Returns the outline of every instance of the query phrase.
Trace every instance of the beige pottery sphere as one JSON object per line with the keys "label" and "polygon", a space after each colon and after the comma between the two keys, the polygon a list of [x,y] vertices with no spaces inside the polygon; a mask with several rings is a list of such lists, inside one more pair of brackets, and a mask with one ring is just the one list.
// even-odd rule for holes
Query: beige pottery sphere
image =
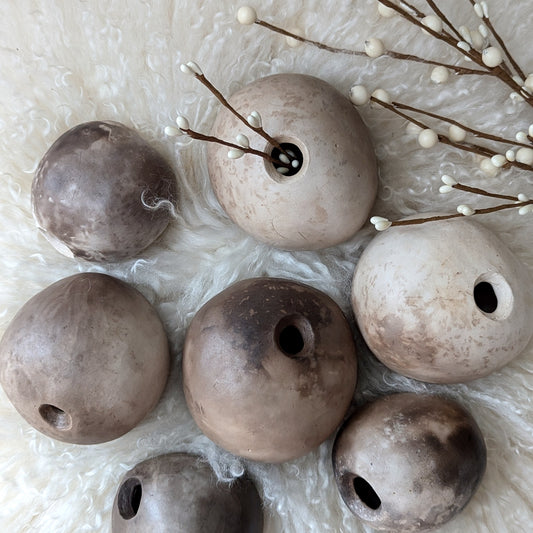
{"label": "beige pottery sphere", "polygon": [[474,220],[462,218],[414,225],[395,226],[376,236],[364,251],[356,267],[352,287],[352,304],[359,328],[368,346],[378,359],[394,371],[422,381],[440,383],[465,382],[483,377],[502,367],[522,352],[533,334],[532,283],[528,271],[496,235]]}
{"label": "beige pottery sphere", "polygon": [[355,346],[351,330],[341,310],[334,301],[325,294],[304,284],[276,278],[253,278],[232,285],[207,302],[194,317],[187,332],[183,355],[183,384],[188,408],[201,431],[218,445],[236,455],[254,460],[274,463],[286,461],[307,454],[328,438],[342,421],[352,399],[356,383],[357,365]]}
{"label": "beige pottery sphere", "polygon": [[[259,111],[265,131],[278,142],[301,153],[301,165],[294,175],[283,175],[277,172],[273,164],[258,156],[247,154],[239,159],[228,159],[228,147],[213,144],[208,146],[208,165],[211,182],[220,204],[235,223],[259,240],[286,250],[314,250],[339,244],[352,237],[367,220],[376,195],[378,176],[376,159],[368,130],[350,101],[329,84],[317,78],[300,74],[278,74],[258,80],[240,90],[229,99],[232,106],[246,117],[253,111]],[[224,107],[217,116],[211,134],[223,140],[234,142],[237,135],[244,133],[249,137],[252,148],[271,154],[274,147],[262,137],[248,128]]]}
{"label": "beige pottery sphere", "polygon": [[337,435],[332,452],[335,477],[341,497],[352,513],[374,529],[408,533],[430,531],[449,521],[467,505],[480,483],[486,468],[487,453],[483,436],[473,417],[455,401],[435,396],[401,393],[383,397],[362,407],[349,419]]}

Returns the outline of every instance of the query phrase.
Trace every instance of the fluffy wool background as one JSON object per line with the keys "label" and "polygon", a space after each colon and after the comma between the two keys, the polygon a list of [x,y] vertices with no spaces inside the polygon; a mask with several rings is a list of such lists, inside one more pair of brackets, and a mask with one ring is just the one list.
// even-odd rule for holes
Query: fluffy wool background
{"label": "fluffy wool background", "polygon": [[[196,80],[179,73],[179,63],[193,59],[226,96],[261,76],[283,72],[308,73],[324,79],[346,95],[354,83],[386,88],[397,99],[454,116],[473,126],[509,136],[533,122],[532,108],[509,101],[509,91],[495,80],[484,77],[462,77],[438,87],[429,81],[430,67],[381,59],[375,61],[332,54],[307,46],[290,49],[283,38],[256,26],[242,27],[234,20],[238,4],[231,0],[112,0],[21,0],[0,3],[0,335],[27,299],[54,281],[80,271],[104,271],[134,285],[155,305],[163,320],[172,344],[173,370],[165,393],[155,410],[134,430],[113,442],[89,447],[59,443],[35,431],[20,417],[0,390],[0,530],[4,532],[54,532],[109,531],[112,503],[120,477],[140,460],[174,450],[202,453],[222,478],[234,478],[248,468],[265,503],[266,532],[370,532],[348,511],[337,494],[330,461],[332,438],[306,457],[280,465],[264,465],[240,460],[219,449],[200,433],[186,409],[180,382],[181,349],[187,326],[201,304],[236,280],[262,275],[286,277],[311,284],[332,296],[354,322],[348,301],[351,276],[360,253],[375,232],[368,225],[348,243],[319,252],[283,252],[257,242],[233,224],[219,206],[209,184],[203,144],[184,138],[166,139],[163,127],[173,124],[177,113],[186,115],[197,130],[208,132],[220,105]],[[37,231],[31,215],[30,194],[33,173],[42,155],[60,134],[80,122],[109,118],[135,128],[168,158],[180,177],[179,215],[159,241],[135,259],[114,264],[92,264],[60,256]],[[489,377],[464,385],[432,386],[404,378],[384,368],[363,347],[360,354],[359,379],[354,405],[389,391],[428,391],[449,394],[471,410],[485,434],[488,451],[488,469],[478,492],[461,515],[441,529],[445,532],[531,532],[533,480],[533,349],[531,345],[519,358]],[[495,190],[531,193],[531,178],[523,172],[507,171],[492,179],[482,175],[475,157],[441,146],[423,151],[405,129],[405,122],[382,109],[366,107],[360,111],[370,129],[380,162],[381,184],[374,214],[396,217],[426,210],[454,211],[456,205],[474,200],[461,192],[439,197],[440,174],[451,174],[465,182]],[[379,19],[375,0],[250,0],[262,19],[288,27],[299,27],[309,37],[343,47],[361,49],[366,38],[380,36],[390,48],[458,62],[456,54],[398,18]],[[530,39],[533,10],[530,0],[508,2],[488,1],[494,22],[525,70],[533,72]],[[507,212],[477,219],[499,234],[533,272],[533,241],[530,218]],[[454,21],[474,27],[479,23],[466,0],[439,2]]]}

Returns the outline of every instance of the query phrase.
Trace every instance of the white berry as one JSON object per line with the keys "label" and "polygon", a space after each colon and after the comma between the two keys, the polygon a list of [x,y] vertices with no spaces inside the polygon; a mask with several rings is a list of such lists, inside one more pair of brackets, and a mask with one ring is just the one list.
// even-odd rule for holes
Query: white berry
{"label": "white berry", "polygon": [[443,66],[437,66],[432,70],[431,77],[431,81],[438,84],[444,83],[448,81],[449,77],[449,72],[447,68]]}
{"label": "white berry", "polygon": [[462,142],[465,140],[467,133],[464,129],[456,125],[451,124],[449,128],[449,139],[455,142]]}
{"label": "white berry", "polygon": [[365,52],[368,56],[372,58],[376,58],[382,55],[385,51],[385,47],[383,43],[380,39],[376,38],[370,38],[364,42]]}
{"label": "white berry", "polygon": [[354,105],[359,106],[364,105],[368,103],[370,99],[370,95],[368,91],[365,86],[361,85],[354,85],[350,90],[350,100]]}
{"label": "white berry", "polygon": [[254,8],[247,6],[243,6],[238,9],[237,15],[237,19],[240,24],[245,25],[250,25],[254,23],[257,19],[257,14]]}
{"label": "white berry", "polygon": [[503,60],[503,56],[501,50],[498,48],[492,46],[487,48],[482,51],[482,60],[485,65],[491,68],[493,68],[501,64]]}
{"label": "white berry", "polygon": [[434,147],[437,143],[439,139],[437,133],[433,130],[428,128],[421,131],[418,136],[418,142],[422,148],[429,148]]}
{"label": "white berry", "polygon": [[516,155],[516,161],[527,165],[533,165],[533,149],[531,148],[526,148],[524,147],[517,150]]}

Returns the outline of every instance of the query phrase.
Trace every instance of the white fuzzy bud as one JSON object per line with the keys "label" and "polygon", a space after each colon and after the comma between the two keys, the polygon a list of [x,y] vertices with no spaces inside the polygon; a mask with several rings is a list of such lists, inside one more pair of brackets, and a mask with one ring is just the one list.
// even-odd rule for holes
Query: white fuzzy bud
{"label": "white fuzzy bud", "polygon": [[533,92],[533,73],[532,73],[528,75],[525,81],[524,85],[529,91]]}
{"label": "white fuzzy bud", "polygon": [[439,141],[437,133],[433,129],[428,128],[421,131],[418,136],[418,142],[421,147],[426,148],[431,148],[435,146]]}
{"label": "white fuzzy bud", "polygon": [[526,195],[522,193],[519,193],[517,197],[520,202],[525,202],[529,201],[529,197]]}
{"label": "white fuzzy bud", "polygon": [[482,37],[485,39],[489,36],[489,32],[488,29],[485,24],[480,24],[478,27],[478,29]]}
{"label": "white fuzzy bud", "polygon": [[408,122],[407,126],[406,127],[406,132],[411,135],[419,135],[423,128],[412,122]]}
{"label": "white fuzzy bud", "polygon": [[457,47],[467,52],[468,52],[471,50],[471,46],[465,41],[460,41],[457,43]]}
{"label": "white fuzzy bud", "polygon": [[380,16],[385,18],[389,18],[397,14],[397,12],[393,9],[379,2],[378,1],[377,9]]}
{"label": "white fuzzy bud", "polygon": [[489,12],[487,2],[484,0],[480,2],[481,5],[483,10],[483,14],[485,18],[488,18],[489,16]]}
{"label": "white fuzzy bud", "polygon": [[457,212],[465,216],[469,216],[474,215],[475,211],[470,205],[464,204],[460,204],[462,205],[457,206]]}
{"label": "white fuzzy bud", "polygon": [[463,142],[466,138],[467,132],[462,128],[456,125],[451,124],[449,128],[448,132],[450,140],[454,141],[455,142]]}
{"label": "white fuzzy bud", "polygon": [[181,116],[177,116],[176,121],[177,124],[179,129],[183,131],[184,130],[189,130],[190,128],[189,122],[187,118],[183,116],[179,115]]}
{"label": "white fuzzy bud", "polygon": [[490,68],[493,68],[501,64],[503,60],[503,56],[501,50],[498,48],[492,46],[487,48],[482,51],[482,60],[484,64]]}
{"label": "white fuzzy bud", "polygon": [[480,165],[481,170],[487,175],[491,177],[495,177],[498,174],[499,170],[498,168],[494,166],[490,159],[491,158],[485,158],[481,160]]}
{"label": "white fuzzy bud", "polygon": [[467,27],[463,25],[459,27],[459,32],[465,42],[466,41],[469,45],[473,45],[472,40],[471,33],[468,27]]}
{"label": "white fuzzy bud", "polygon": [[[423,25],[437,33],[440,33],[442,30],[442,20],[436,16],[434,15],[429,15],[424,17],[421,21]],[[430,33],[424,30],[423,29],[424,33],[428,34]]]}
{"label": "white fuzzy bud", "polygon": [[457,181],[452,177],[448,175],[442,175],[441,177],[441,181],[446,185],[451,187],[455,185],[457,185]]}
{"label": "white fuzzy bud", "polygon": [[253,128],[258,128],[262,127],[262,122],[261,115],[256,111],[252,111],[250,115],[247,117],[247,121],[249,125]]}
{"label": "white fuzzy bud", "polygon": [[279,156],[279,160],[283,163],[288,164],[290,164],[290,159],[285,154],[281,153]]}
{"label": "white fuzzy bud", "polygon": [[446,67],[442,66],[437,66],[432,70],[431,75],[431,81],[438,84],[444,83],[448,81],[449,77],[449,71]]}
{"label": "white fuzzy bud", "polygon": [[350,90],[350,94],[349,96],[350,100],[354,105],[359,106],[364,105],[368,103],[370,99],[370,95],[368,91],[365,86],[361,85],[354,85]]}
{"label": "white fuzzy bud", "polygon": [[529,165],[533,165],[533,150],[532,148],[528,148],[522,147],[516,152],[516,161],[523,164]]}
{"label": "white fuzzy bud", "polygon": [[194,76],[195,73],[194,72],[187,64],[181,64],[180,67],[181,72],[188,75]]}
{"label": "white fuzzy bud", "polygon": [[528,133],[529,137],[532,137],[533,139],[533,124],[531,124],[528,129]]}
{"label": "white fuzzy bud", "polygon": [[245,152],[241,150],[237,149],[230,149],[228,152],[228,158],[233,159],[238,159],[244,156]]}
{"label": "white fuzzy bud", "polygon": [[290,170],[286,167],[276,167],[276,171],[281,174],[287,174],[289,171]]}
{"label": "white fuzzy bud", "polygon": [[516,157],[516,154],[514,150],[510,149],[506,151],[505,156],[507,160],[511,162],[515,161]]}
{"label": "white fuzzy bud", "polygon": [[377,231],[383,231],[387,229],[392,225],[391,221],[386,218],[378,216],[373,216],[370,220],[370,221],[374,226]]}
{"label": "white fuzzy bud", "polygon": [[184,66],[188,67],[191,70],[193,74],[199,75],[203,75],[203,71],[201,69],[198,64],[192,61],[190,61]]}
{"label": "white fuzzy bud", "polygon": [[391,104],[391,99],[389,94],[386,90],[379,88],[372,93],[372,97],[383,102]]}
{"label": "white fuzzy bud", "polygon": [[245,148],[249,148],[249,139],[246,135],[242,134],[238,134],[236,137],[237,144]]}
{"label": "white fuzzy bud", "polygon": [[[286,37],[286,42],[289,47],[294,48],[301,46],[303,42],[293,37],[287,36]],[[304,37],[304,31],[299,28],[294,27],[290,29],[289,28],[289,32],[300,37]]]}
{"label": "white fuzzy bud", "polygon": [[182,135],[182,131],[180,129],[170,126],[168,126],[164,128],[164,132],[166,136],[171,137]]}
{"label": "white fuzzy bud", "polygon": [[479,31],[475,29],[471,29],[473,30],[470,30],[471,43],[473,47],[477,50],[481,50],[484,46],[485,42],[485,40]]}
{"label": "white fuzzy bud", "polygon": [[250,25],[254,23],[257,19],[257,14],[254,8],[250,6],[243,6],[238,9],[237,14],[237,19],[240,24],[245,25]]}
{"label": "white fuzzy bud", "polygon": [[516,133],[515,137],[518,142],[522,143],[526,143],[528,142],[528,138],[526,132],[522,131],[520,131]]}
{"label": "white fuzzy bud", "polygon": [[491,160],[492,164],[496,167],[499,168],[503,167],[507,162],[507,158],[503,155],[501,154],[497,154],[493,156],[492,155]]}
{"label": "white fuzzy bud", "polygon": [[371,58],[376,58],[382,55],[385,51],[385,47],[381,39],[375,38],[370,38],[365,41],[364,45],[365,53]]}
{"label": "white fuzzy bud", "polygon": [[446,185],[441,185],[439,189],[439,193],[444,194],[448,193],[453,191],[453,187]]}
{"label": "white fuzzy bud", "polygon": [[533,212],[533,204],[529,204],[519,208],[518,213],[520,215],[525,215],[530,213]]}
{"label": "white fuzzy bud", "polygon": [[479,18],[483,18],[484,14],[483,13],[483,9],[480,3],[476,2],[474,5],[474,9],[475,13]]}

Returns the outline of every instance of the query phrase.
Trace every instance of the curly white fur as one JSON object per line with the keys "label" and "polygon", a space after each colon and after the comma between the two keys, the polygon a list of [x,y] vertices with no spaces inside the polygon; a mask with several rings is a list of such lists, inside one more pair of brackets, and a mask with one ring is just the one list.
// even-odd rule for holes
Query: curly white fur
{"label": "curly white fur", "polygon": [[[25,300],[54,281],[79,271],[105,271],[138,287],[157,308],[169,334],[175,364],[166,391],[157,408],[139,426],[117,441],[95,446],[78,446],[56,442],[35,431],[20,417],[0,390],[0,531],[11,532],[110,532],[110,511],[119,478],[129,468],[148,457],[171,451],[196,452],[206,456],[220,477],[232,479],[248,467],[265,503],[267,532],[370,532],[348,511],[337,494],[330,461],[331,439],[310,455],[282,465],[263,465],[242,461],[216,447],[198,431],[186,408],[180,382],[181,347],[188,323],[201,305],[235,280],[260,275],[282,276],[306,282],[330,294],[349,315],[349,288],[355,262],[374,231],[367,226],[347,244],[319,252],[282,252],[255,241],[232,223],[219,207],[209,184],[203,145],[185,138],[165,138],[163,131],[179,114],[186,115],[197,130],[208,132],[220,105],[201,85],[178,71],[180,62],[194,60],[226,95],[262,76],[280,72],[301,72],[319,76],[346,94],[354,83],[385,88],[397,99],[458,118],[473,126],[509,136],[533,122],[531,108],[508,101],[508,91],[498,81],[482,77],[455,77],[441,87],[429,82],[430,67],[380,58],[376,60],[330,54],[308,46],[288,48],[283,38],[256,26],[241,26],[234,20],[238,4],[231,0],[113,0],[20,0],[0,3],[0,129],[0,335]],[[135,259],[115,264],[94,265],[60,256],[37,231],[31,215],[30,194],[32,175],[43,153],[62,132],[80,122],[110,118],[135,128],[170,161],[180,177],[181,198],[177,217],[159,241]],[[395,390],[444,392],[456,398],[473,412],[485,435],[488,448],[488,468],[480,489],[463,513],[443,528],[442,532],[515,533],[530,531],[533,520],[533,404],[533,346],[497,374],[465,385],[431,386],[389,372],[361,347],[357,402]],[[438,196],[439,177],[443,172],[471,184],[503,191],[526,192],[532,181],[524,172],[506,171],[488,183],[473,156],[440,146],[426,151],[419,148],[414,137],[405,134],[405,121],[373,105],[361,111],[373,137],[380,163],[382,184],[373,214],[396,217],[426,210],[454,210],[457,204],[472,200],[461,193]],[[377,36],[393,49],[456,61],[454,53],[398,18],[379,19],[374,0],[250,0],[264,20],[303,30],[307,36],[341,47],[362,49],[366,37]],[[530,42],[532,8],[530,0],[507,2],[488,1],[494,22],[525,69],[533,70]],[[533,270],[533,238],[528,217],[505,211],[478,219],[504,238],[512,250]],[[459,24],[478,25],[467,1],[438,2]]]}

